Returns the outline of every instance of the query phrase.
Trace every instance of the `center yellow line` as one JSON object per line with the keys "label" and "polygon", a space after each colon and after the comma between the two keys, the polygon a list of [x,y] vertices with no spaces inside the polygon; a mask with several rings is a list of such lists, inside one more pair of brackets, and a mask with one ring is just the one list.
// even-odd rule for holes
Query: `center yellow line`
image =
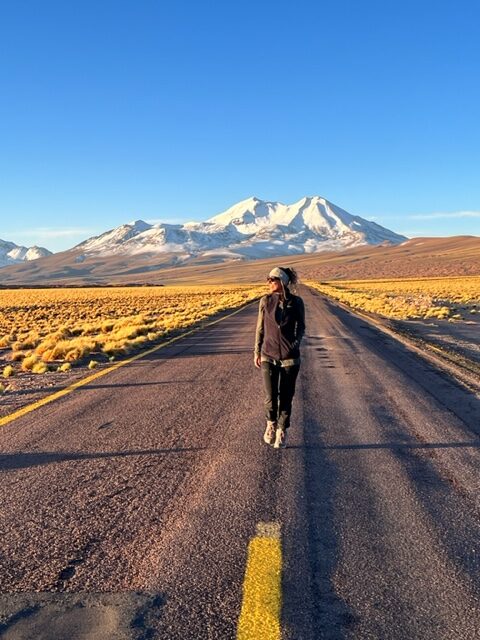
{"label": "center yellow line", "polygon": [[281,590],[282,556],[280,533],[280,525],[274,522],[269,523],[258,523],[257,528],[257,534],[249,543],[246,569],[243,586],[243,596],[242,607],[237,629],[237,640],[281,640],[281,615],[282,595]]}

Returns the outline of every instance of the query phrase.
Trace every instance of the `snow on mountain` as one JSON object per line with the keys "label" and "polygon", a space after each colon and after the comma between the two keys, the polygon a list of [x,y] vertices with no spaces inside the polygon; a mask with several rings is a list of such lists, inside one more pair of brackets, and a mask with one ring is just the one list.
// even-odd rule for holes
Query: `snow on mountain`
{"label": "snow on mountain", "polygon": [[150,253],[177,253],[186,258],[200,255],[214,259],[256,258],[290,254],[309,253],[325,250],[339,250],[360,245],[388,242],[398,244],[406,238],[361,217],[352,215],[322,197],[306,197],[291,205],[266,201],[253,197],[240,202],[221,213],[203,222],[190,222],[182,225],[162,224],[151,225],[139,220],[121,226],[89,239],[73,248],[81,250],[84,254],[97,253],[104,255]]}
{"label": "snow on mountain", "polygon": [[75,247],[85,253],[100,253],[105,255],[167,252],[197,254],[205,250],[218,247],[223,247],[230,242],[238,241],[243,237],[235,231],[226,230],[204,223],[188,223],[184,225],[162,224],[151,225],[140,220],[124,225],[93,238],[88,239]]}
{"label": "snow on mountain", "polygon": [[114,229],[108,231],[98,236],[93,237],[79,244],[76,248],[81,248],[87,251],[105,253],[114,252],[115,247],[120,247],[130,239],[143,232],[151,228],[151,225],[141,220],[122,225]]}
{"label": "snow on mountain", "polygon": [[5,241],[0,239],[0,268],[6,266],[22,262],[34,260],[45,256],[52,255],[52,252],[42,247],[35,246],[28,248],[23,246],[19,246],[12,242]]}

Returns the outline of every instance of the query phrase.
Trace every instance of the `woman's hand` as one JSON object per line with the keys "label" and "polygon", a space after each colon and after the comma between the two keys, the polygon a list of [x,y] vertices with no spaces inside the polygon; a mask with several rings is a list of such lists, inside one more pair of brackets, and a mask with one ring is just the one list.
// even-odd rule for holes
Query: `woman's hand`
{"label": "woman's hand", "polygon": [[254,364],[256,368],[260,368],[261,366],[261,356],[259,355],[255,355],[254,358]]}

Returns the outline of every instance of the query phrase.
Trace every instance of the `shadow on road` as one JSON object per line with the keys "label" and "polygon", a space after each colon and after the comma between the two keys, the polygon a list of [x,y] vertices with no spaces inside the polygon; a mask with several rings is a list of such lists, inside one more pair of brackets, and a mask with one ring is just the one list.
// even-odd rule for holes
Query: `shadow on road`
{"label": "shadow on road", "polygon": [[335,507],[338,472],[336,466],[327,456],[326,451],[332,448],[322,442],[321,427],[314,412],[307,412],[313,405],[307,402],[307,409],[304,428],[305,432],[304,462],[305,468],[305,485],[307,508],[308,540],[313,577],[312,583],[314,597],[316,637],[341,639],[350,636],[355,620],[352,609],[336,594],[334,579],[339,557],[339,542],[335,526]]}
{"label": "shadow on road", "polygon": [[337,593],[335,578],[340,558],[340,542],[335,507],[338,497],[339,471],[329,451],[332,447],[325,444],[322,438],[322,429],[316,408],[317,400],[310,384],[305,384],[301,372],[299,396],[303,396],[304,402],[301,408],[297,405],[297,418],[303,429],[303,445],[289,444],[285,453],[294,459],[298,457],[297,468],[303,476],[297,489],[297,506],[298,520],[291,524],[285,540],[285,556],[288,560],[283,577],[283,590],[284,598],[282,616],[289,639],[316,640],[342,640],[351,637],[356,621],[353,610]]}
{"label": "shadow on road", "polygon": [[411,449],[438,449],[461,448],[480,448],[480,441],[474,441],[471,442],[437,443],[398,443],[394,442],[380,443],[350,444],[329,445],[315,444],[303,446],[289,445],[289,448],[295,448],[308,450],[311,449],[334,450],[363,450],[390,449],[394,450]]}
{"label": "shadow on road", "polygon": [[347,604],[337,595],[334,582],[339,556],[339,544],[338,533],[335,527],[335,508],[338,479],[338,472],[335,465],[328,456],[328,451],[331,447],[322,442],[321,429],[313,403],[307,400],[305,408],[304,423],[304,442],[303,452],[305,475],[305,495],[307,514],[307,542],[312,574],[313,618],[314,637],[339,640],[350,636],[355,620],[353,612]]}
{"label": "shadow on road", "polygon": [[[416,499],[429,519],[429,527],[441,541],[441,548],[445,551],[453,566],[460,567],[469,580],[477,598],[480,599],[480,555],[478,551],[478,541],[480,537],[480,524],[478,520],[478,510],[472,493],[462,485],[461,481],[445,467],[438,455],[437,450],[446,448],[469,447],[479,448],[480,442],[472,443],[430,444],[393,447],[393,452],[407,474],[410,485],[415,493]],[[461,479],[460,468],[458,474]]]}
{"label": "shadow on road", "polygon": [[[196,380],[186,379],[184,380],[173,380],[149,382],[134,382],[114,384],[103,384],[93,383],[82,386],[75,389],[75,393],[103,388],[121,388],[132,387],[155,386],[159,386],[175,384],[193,384]],[[13,390],[9,394],[18,396],[31,394],[42,392],[47,392],[50,394],[65,388],[65,386],[53,386],[49,387],[43,387],[32,389]]]}
{"label": "shadow on road", "polygon": [[207,447],[186,447],[182,448],[156,449],[125,451],[101,452],[86,453],[78,452],[20,452],[0,455],[0,472],[42,465],[72,461],[111,458],[121,458],[133,456],[147,456],[156,455],[179,454],[202,451],[207,449]]}
{"label": "shadow on road", "polygon": [[133,640],[146,640],[158,637],[155,630],[158,620],[167,601],[165,594],[142,592],[126,592],[120,593],[97,593],[93,592],[73,593],[62,592],[58,593],[43,592],[37,593],[0,594],[0,637],[6,640],[28,640],[32,638],[55,640],[70,638],[87,638],[101,640],[108,638],[129,638]]}
{"label": "shadow on road", "polygon": [[333,304],[328,302],[329,312],[339,320],[348,330],[356,335],[359,342],[376,356],[387,362],[389,366],[394,366],[404,374],[403,384],[406,392],[409,386],[414,393],[419,386],[436,400],[438,404],[450,411],[458,417],[470,431],[476,435],[480,435],[480,398],[446,372],[438,368],[420,355],[393,338],[386,336],[383,332],[372,325],[366,325],[363,320]]}

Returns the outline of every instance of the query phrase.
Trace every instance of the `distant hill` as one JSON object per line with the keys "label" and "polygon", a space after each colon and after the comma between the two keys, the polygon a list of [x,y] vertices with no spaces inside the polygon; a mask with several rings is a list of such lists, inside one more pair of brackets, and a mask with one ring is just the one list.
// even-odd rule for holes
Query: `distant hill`
{"label": "distant hill", "polygon": [[480,275],[480,237],[472,236],[453,236],[444,238],[415,238],[395,246],[363,246],[339,252],[332,251],[300,256],[288,256],[265,260],[258,260],[242,264],[228,263],[221,265],[204,265],[186,267],[168,268],[158,273],[164,284],[199,282],[221,283],[226,282],[251,282],[264,280],[269,270],[276,265],[293,266],[298,272],[301,279],[333,280],[387,278]]}
{"label": "distant hill", "polygon": [[14,243],[0,239],[0,268],[10,265],[33,260],[52,255],[52,252],[42,247],[34,246],[29,248],[27,247],[17,245]]}
{"label": "distant hill", "polygon": [[56,254],[30,263],[11,266],[1,270],[1,282],[3,286],[23,285],[27,286],[109,284],[164,284],[205,282],[222,283],[263,281],[273,265],[294,266],[302,279],[312,278],[320,280],[470,275],[480,275],[480,237],[470,236],[454,236],[445,238],[415,238],[394,246],[362,246],[342,251],[333,251],[246,261],[212,262],[199,257],[184,266],[175,262],[175,254],[164,254],[155,258],[147,255],[137,256],[133,265],[130,256],[94,256],[75,262],[76,257],[83,255],[79,250]]}

